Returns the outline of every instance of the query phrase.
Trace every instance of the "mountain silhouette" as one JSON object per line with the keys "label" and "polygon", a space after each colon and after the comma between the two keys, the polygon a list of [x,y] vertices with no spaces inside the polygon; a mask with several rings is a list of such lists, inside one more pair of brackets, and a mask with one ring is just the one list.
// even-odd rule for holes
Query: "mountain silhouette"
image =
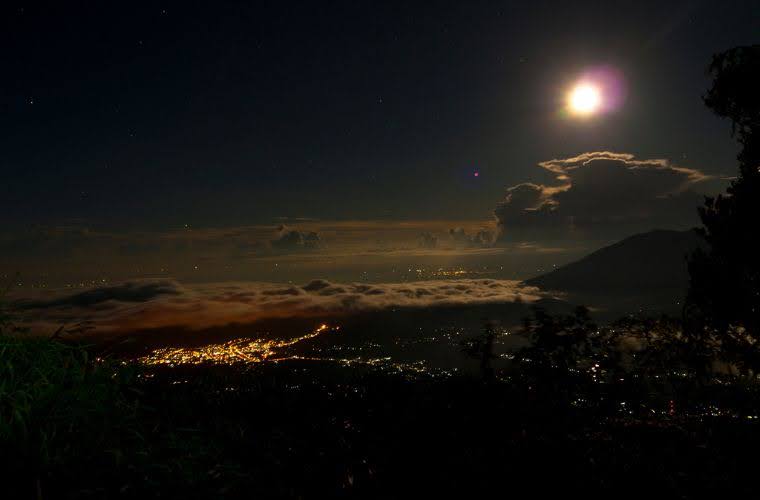
{"label": "mountain silhouette", "polygon": [[654,230],[649,232],[635,235],[600,249],[579,260],[561,267],[551,272],[526,280],[526,284],[546,290],[560,292],[566,295],[568,300],[617,313],[639,312],[643,310],[650,313],[673,313],[679,310],[688,287],[689,279],[686,257],[704,243],[695,231]]}

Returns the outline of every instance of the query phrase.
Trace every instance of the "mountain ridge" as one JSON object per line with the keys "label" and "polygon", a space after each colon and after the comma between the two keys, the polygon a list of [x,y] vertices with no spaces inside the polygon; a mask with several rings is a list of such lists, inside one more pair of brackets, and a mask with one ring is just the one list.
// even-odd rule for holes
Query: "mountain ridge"
{"label": "mountain ridge", "polygon": [[657,229],[644,233],[640,233],[599,249],[578,260],[547,273],[524,281],[527,285],[536,286],[544,290],[560,292],[567,295],[570,300],[628,312],[620,308],[636,308],[659,309],[663,312],[673,312],[680,306],[688,288],[689,280],[687,262],[688,255],[706,244],[695,230],[679,231]]}

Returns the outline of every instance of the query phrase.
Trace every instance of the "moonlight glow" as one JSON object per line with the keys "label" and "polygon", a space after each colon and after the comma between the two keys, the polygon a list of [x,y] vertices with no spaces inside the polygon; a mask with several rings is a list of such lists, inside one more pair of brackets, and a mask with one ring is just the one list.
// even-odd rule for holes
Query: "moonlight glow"
{"label": "moonlight glow", "polygon": [[574,87],[570,92],[568,96],[568,106],[571,112],[577,115],[581,115],[585,116],[594,114],[600,109],[602,101],[600,89],[592,84],[582,83]]}

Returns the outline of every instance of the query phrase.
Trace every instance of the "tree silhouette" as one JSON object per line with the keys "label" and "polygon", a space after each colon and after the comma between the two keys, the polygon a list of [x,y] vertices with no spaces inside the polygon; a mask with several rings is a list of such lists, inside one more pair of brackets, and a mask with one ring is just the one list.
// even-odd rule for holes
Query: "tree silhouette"
{"label": "tree silhouette", "polygon": [[466,340],[461,343],[463,351],[469,356],[479,361],[479,368],[484,381],[491,382],[494,378],[494,371],[492,362],[496,357],[494,350],[494,344],[496,337],[495,323],[491,321],[485,321],[482,335],[475,338]]}
{"label": "tree silhouette", "polygon": [[539,308],[534,309],[534,317],[524,319],[524,329],[523,334],[531,340],[531,346],[522,350],[522,354],[531,358],[534,363],[564,371],[574,370],[582,360],[588,357],[593,347],[593,333],[597,330],[597,326],[592,322],[587,308],[580,306],[574,310],[573,315],[559,316],[552,316]]}
{"label": "tree silhouette", "polygon": [[580,306],[575,309],[573,314],[553,316],[540,308],[535,308],[532,317],[525,318],[522,334],[530,341],[529,345],[519,350],[516,358],[522,365],[522,373],[529,385],[542,392],[554,394],[555,402],[565,401],[575,395],[592,379],[601,346],[598,327],[592,322],[587,308]]}
{"label": "tree silhouette", "polygon": [[729,118],[732,123],[732,134],[740,144],[739,173],[724,193],[713,198],[707,198],[699,211],[703,226],[699,231],[708,244],[708,249],[696,252],[689,261],[690,287],[685,314],[688,330],[696,339],[703,338],[708,343],[713,335],[720,337],[721,351],[750,368],[759,366],[760,358],[751,346],[760,333],[760,259],[758,255],[760,202],[760,45],[735,48],[714,56],[708,71],[713,78],[712,86],[704,97],[705,104],[719,116]]}

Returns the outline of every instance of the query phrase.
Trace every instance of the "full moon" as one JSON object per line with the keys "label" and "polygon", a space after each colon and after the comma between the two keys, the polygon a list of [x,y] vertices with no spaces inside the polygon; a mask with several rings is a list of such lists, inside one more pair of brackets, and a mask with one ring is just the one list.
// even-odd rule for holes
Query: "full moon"
{"label": "full moon", "polygon": [[601,101],[601,94],[599,88],[591,84],[583,83],[574,87],[570,92],[568,98],[568,105],[570,110],[575,114],[584,116],[593,114],[600,109]]}

